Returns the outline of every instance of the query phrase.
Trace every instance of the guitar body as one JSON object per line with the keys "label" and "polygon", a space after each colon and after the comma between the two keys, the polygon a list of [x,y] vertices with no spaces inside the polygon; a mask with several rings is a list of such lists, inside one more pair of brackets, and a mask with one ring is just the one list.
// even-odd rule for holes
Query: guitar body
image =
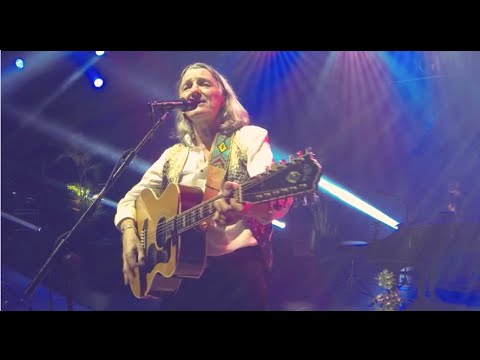
{"label": "guitar body", "polygon": [[133,293],[138,298],[160,298],[166,294],[173,294],[179,288],[182,278],[199,278],[203,272],[206,260],[206,247],[205,232],[192,229],[177,235],[176,226],[172,220],[168,225],[166,220],[174,218],[178,214],[202,202],[203,196],[202,189],[174,184],[169,184],[159,198],[150,188],[143,190],[136,202],[137,220],[137,227],[140,239],[145,249],[145,266],[136,269],[135,280],[129,284]]}

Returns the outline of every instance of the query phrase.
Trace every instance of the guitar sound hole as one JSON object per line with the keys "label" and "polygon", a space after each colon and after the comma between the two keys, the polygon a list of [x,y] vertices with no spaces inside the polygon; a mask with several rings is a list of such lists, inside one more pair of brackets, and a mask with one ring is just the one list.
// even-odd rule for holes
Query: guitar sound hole
{"label": "guitar sound hole", "polygon": [[157,228],[156,235],[157,233],[156,240],[157,246],[161,248],[165,246],[167,242],[166,235],[167,234],[166,227],[166,219],[162,217],[157,224]]}
{"label": "guitar sound hole", "polygon": [[146,258],[146,267],[148,272],[151,272],[155,266],[159,263],[167,263],[169,260],[169,256],[170,258],[168,251],[164,249],[160,250],[158,250],[153,244],[147,249]]}
{"label": "guitar sound hole", "polygon": [[159,251],[157,251],[157,263],[166,263],[168,262],[170,257],[168,251],[163,249]]}

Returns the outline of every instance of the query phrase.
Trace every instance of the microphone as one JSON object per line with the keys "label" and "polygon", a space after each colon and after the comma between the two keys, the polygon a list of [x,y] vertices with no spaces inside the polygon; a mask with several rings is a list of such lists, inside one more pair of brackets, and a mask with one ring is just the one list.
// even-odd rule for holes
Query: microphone
{"label": "microphone", "polygon": [[150,101],[147,105],[159,107],[165,111],[178,110],[183,111],[189,111],[195,109],[198,105],[200,101],[198,97],[194,99],[189,99],[181,98],[178,100],[155,101]]}

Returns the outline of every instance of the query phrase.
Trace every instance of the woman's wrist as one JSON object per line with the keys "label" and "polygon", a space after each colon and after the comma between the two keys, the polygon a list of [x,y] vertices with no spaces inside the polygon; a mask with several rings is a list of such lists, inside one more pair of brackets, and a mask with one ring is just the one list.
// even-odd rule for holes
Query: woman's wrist
{"label": "woman's wrist", "polygon": [[126,225],[121,228],[121,232],[122,234],[129,229],[134,229],[132,230],[136,231],[136,229],[135,225],[131,224],[128,224]]}

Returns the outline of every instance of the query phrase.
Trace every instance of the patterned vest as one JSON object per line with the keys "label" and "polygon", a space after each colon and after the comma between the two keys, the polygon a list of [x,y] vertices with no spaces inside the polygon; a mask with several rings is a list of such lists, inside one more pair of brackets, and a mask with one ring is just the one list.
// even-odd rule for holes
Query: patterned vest
{"label": "patterned vest", "polygon": [[[182,143],[178,143],[172,147],[168,158],[165,163],[163,170],[162,185],[161,193],[169,183],[173,183],[178,184],[180,180],[180,175],[185,165],[190,150],[189,147]],[[271,240],[273,231],[272,224],[262,225],[256,218],[250,217],[245,217],[244,221],[257,241],[261,249],[266,269],[270,271],[272,267],[272,245]],[[232,139],[231,150],[231,155],[228,169],[226,175],[226,181],[235,181],[239,183],[243,183],[250,177],[247,170],[247,158],[246,151],[239,146],[234,135]],[[175,162],[170,160],[175,158]]]}

